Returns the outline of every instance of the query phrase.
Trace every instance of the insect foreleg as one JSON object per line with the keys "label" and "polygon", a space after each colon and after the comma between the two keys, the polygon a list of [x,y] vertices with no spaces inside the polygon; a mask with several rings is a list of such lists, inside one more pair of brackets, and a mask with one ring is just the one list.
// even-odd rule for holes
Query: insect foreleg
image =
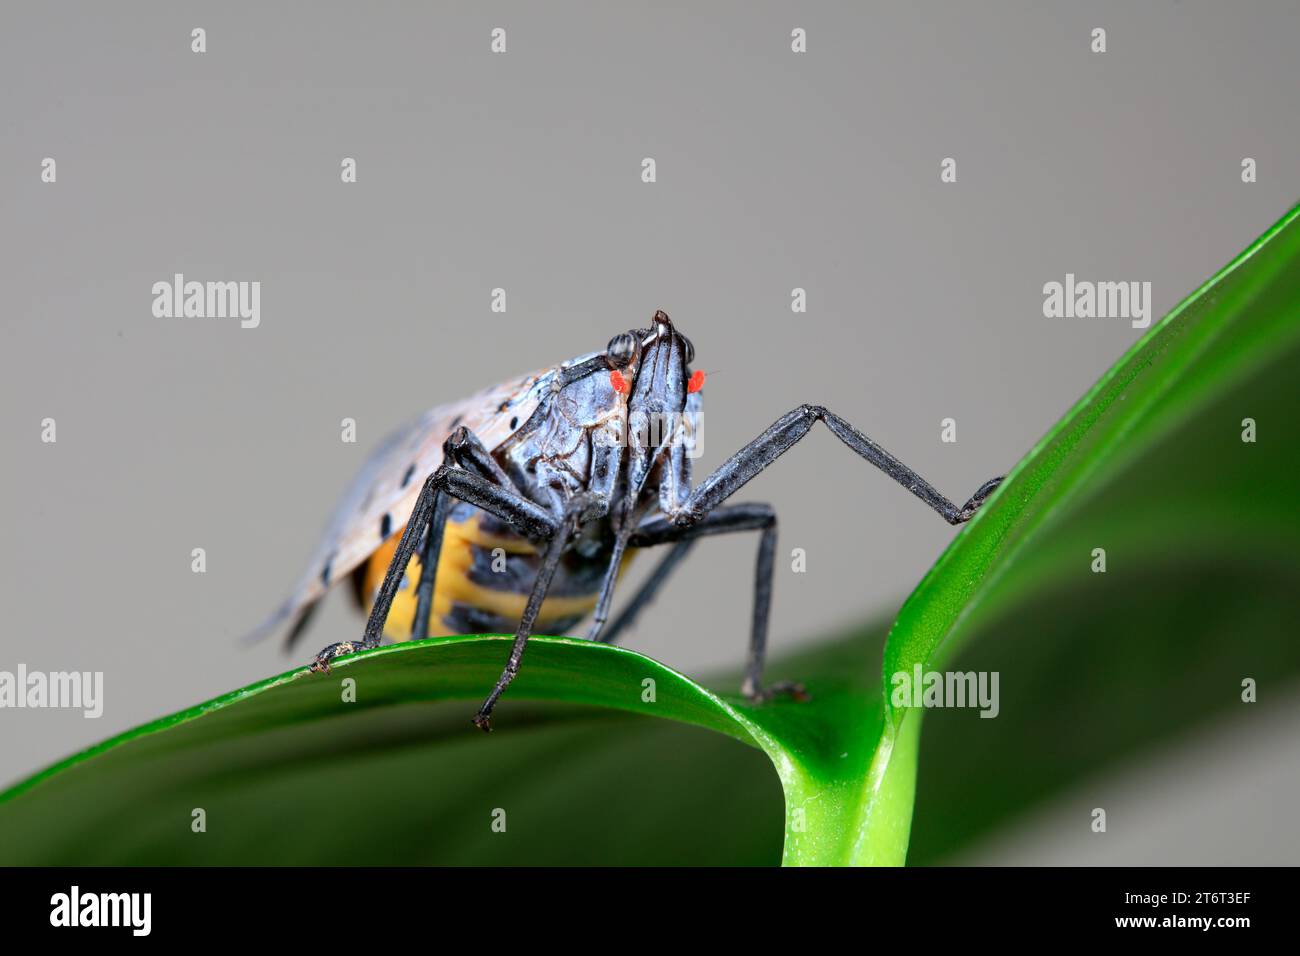
{"label": "insect foreleg", "polygon": [[[786,693],[798,699],[807,699],[803,685],[784,681],[764,688],[762,683],[771,599],[777,530],[776,514],[770,505],[757,503],[721,505],[690,527],[682,527],[665,518],[658,518],[642,525],[632,537],[633,545],[641,547],[676,541],[675,550],[703,536],[745,531],[760,531],[760,537],[755,570],[750,646],[742,692],[745,697],[756,702]],[[628,612],[625,613],[604,639],[612,641]],[[639,593],[633,603],[641,599]],[[671,551],[665,563],[672,558]]]}
{"label": "insect foreleg", "polygon": [[568,504],[563,518],[550,537],[530,595],[516,632],[507,663],[495,686],[473,719],[474,724],[486,732],[491,730],[491,713],[497,701],[518,673],[523,653],[566,545],[576,529],[577,518],[593,505],[591,495],[576,495]]}
{"label": "insect foreleg", "polygon": [[559,529],[560,522],[543,508],[512,490],[497,486],[479,475],[445,462],[425,481],[375,599],[362,640],[336,643],[322,650],[310,666],[313,671],[327,670],[330,661],[339,656],[377,647],[381,641],[385,621],[420,536],[433,517],[439,491],[477,506],[505,521],[518,533],[533,540],[550,540]]}
{"label": "insect foreleg", "polygon": [[673,522],[684,525],[693,524],[733,494],[807,434],[815,422],[821,420],[848,447],[918,497],[954,526],[969,519],[1001,481],[1001,477],[993,479],[981,486],[965,504],[959,507],[940,493],[919,475],[851,425],[822,406],[802,405],[779,419],[760,436],[737,452],[695,488],[682,506],[673,513]]}

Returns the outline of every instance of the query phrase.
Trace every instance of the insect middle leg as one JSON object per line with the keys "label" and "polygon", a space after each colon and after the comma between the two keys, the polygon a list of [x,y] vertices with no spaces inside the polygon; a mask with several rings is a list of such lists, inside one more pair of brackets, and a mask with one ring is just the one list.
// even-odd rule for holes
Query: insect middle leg
{"label": "insect middle leg", "polygon": [[[769,623],[777,529],[776,513],[770,505],[758,503],[721,505],[690,527],[682,527],[665,518],[657,518],[640,526],[631,538],[632,545],[642,547],[673,542],[675,550],[703,536],[757,530],[760,536],[755,568],[754,587],[750,643],[742,694],[751,701],[760,702],[785,693],[801,700],[808,698],[802,685],[792,682],[781,682],[765,687],[762,682]],[[601,640],[615,640],[628,611],[618,621]],[[650,598],[644,589],[635,596],[629,611]],[[657,572],[647,584],[655,583]],[[664,563],[674,557],[671,551]]]}

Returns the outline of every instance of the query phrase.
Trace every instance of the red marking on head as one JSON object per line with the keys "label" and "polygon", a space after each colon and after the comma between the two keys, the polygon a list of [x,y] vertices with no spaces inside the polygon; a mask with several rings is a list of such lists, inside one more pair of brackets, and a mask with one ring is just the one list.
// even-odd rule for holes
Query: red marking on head
{"label": "red marking on head", "polygon": [[618,369],[610,371],[610,383],[612,388],[618,393],[627,394],[630,390],[630,385]]}
{"label": "red marking on head", "polygon": [[698,370],[693,373],[688,382],[687,391],[691,393],[699,392],[703,387],[706,373],[702,370]]}

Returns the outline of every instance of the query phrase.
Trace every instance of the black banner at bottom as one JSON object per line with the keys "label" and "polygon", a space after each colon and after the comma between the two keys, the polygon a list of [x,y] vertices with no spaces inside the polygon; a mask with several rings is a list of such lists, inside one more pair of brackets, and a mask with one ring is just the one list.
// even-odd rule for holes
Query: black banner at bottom
{"label": "black banner at bottom", "polygon": [[561,933],[571,942],[597,934],[611,945],[631,934],[680,933],[771,945],[774,936],[810,942],[830,932],[860,934],[863,943],[899,932],[919,943],[952,939],[1008,940],[1105,936],[1186,941],[1198,937],[1224,943],[1259,930],[1279,932],[1289,920],[1282,912],[1295,877],[1291,870],[1234,868],[763,870],[644,869],[224,869],[0,869],[0,920],[7,943],[46,934],[140,940],[231,942],[282,934],[301,942],[370,942],[394,934],[455,931],[492,945],[513,936],[535,939]]}

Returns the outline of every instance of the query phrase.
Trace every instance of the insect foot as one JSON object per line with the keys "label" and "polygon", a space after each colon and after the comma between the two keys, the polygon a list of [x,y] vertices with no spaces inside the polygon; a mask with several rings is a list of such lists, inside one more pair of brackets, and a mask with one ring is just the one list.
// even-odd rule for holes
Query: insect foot
{"label": "insect foot", "polygon": [[320,673],[328,673],[330,669],[330,661],[338,657],[353,653],[360,649],[359,645],[354,642],[340,642],[328,646],[317,654],[309,667],[310,671]]}
{"label": "insect foot", "polygon": [[787,696],[798,702],[807,702],[812,699],[806,690],[803,684],[790,681],[783,681],[764,687],[756,687],[747,681],[742,688],[742,695],[752,704],[760,704],[774,699],[780,696]]}
{"label": "insect foot", "polygon": [[959,511],[953,524],[959,524],[969,520],[985,501],[1000,484],[1006,476],[1000,476],[990,480],[980,487],[976,492]]}
{"label": "insect foot", "polygon": [[489,713],[479,712],[472,719],[474,724],[481,730],[487,733],[491,733],[491,717]]}

